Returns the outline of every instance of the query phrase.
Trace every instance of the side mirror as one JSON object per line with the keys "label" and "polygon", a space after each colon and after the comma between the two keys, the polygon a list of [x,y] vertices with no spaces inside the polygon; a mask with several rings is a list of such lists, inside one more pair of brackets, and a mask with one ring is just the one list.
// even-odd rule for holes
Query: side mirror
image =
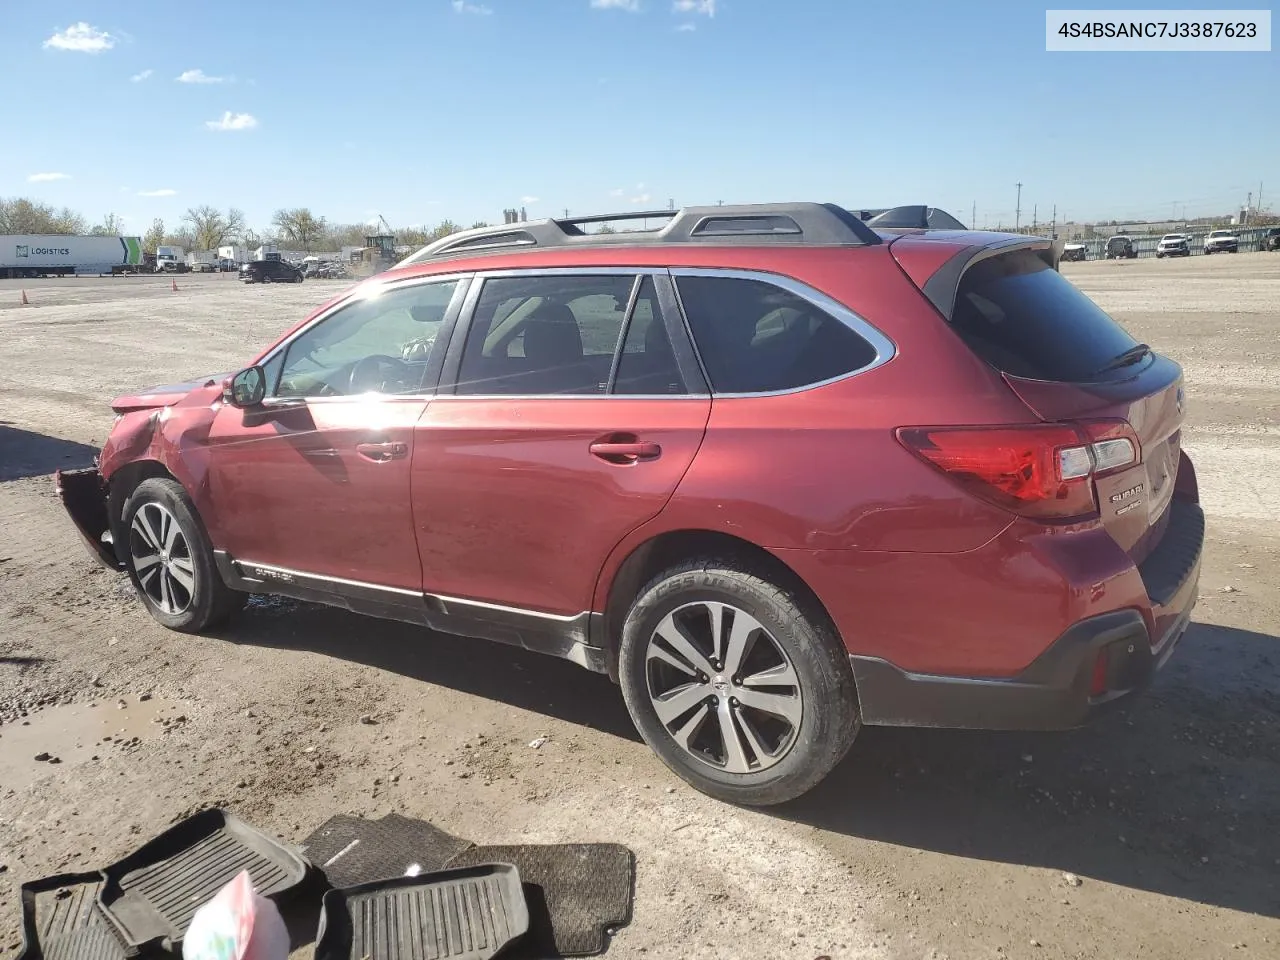
{"label": "side mirror", "polygon": [[223,398],[225,402],[242,409],[256,407],[261,404],[265,396],[266,382],[265,374],[261,366],[253,366],[240,371],[230,378],[224,386]]}

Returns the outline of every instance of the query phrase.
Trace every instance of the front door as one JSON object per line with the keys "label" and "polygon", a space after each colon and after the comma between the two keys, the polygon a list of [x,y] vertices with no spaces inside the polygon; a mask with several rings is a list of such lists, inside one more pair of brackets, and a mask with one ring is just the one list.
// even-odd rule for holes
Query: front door
{"label": "front door", "polygon": [[217,525],[211,532],[216,546],[242,564],[272,567],[313,576],[412,591],[421,590],[421,572],[414,532],[410,479],[415,425],[421,419],[439,362],[432,363],[435,341],[461,283],[456,279],[403,284],[358,299],[317,320],[264,360],[269,394],[261,408],[243,410],[224,404],[210,428],[207,493]]}
{"label": "front door", "polygon": [[619,269],[606,273],[506,275],[484,280],[465,338],[453,336],[446,364],[447,385],[428,406],[417,431],[411,480],[425,591],[441,596],[569,620],[589,610],[597,577],[609,553],[627,534],[662,511],[701,445],[711,404],[687,347],[679,346],[682,329],[660,305],[658,291],[667,278]]}

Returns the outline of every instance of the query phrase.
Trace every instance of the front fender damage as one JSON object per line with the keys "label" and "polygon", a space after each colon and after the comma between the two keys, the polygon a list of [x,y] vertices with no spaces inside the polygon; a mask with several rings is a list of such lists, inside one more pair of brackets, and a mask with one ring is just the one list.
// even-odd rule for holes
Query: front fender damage
{"label": "front fender damage", "polygon": [[95,467],[74,470],[58,471],[55,475],[56,490],[68,514],[93,554],[107,569],[124,570],[123,564],[116,555],[109,530],[109,522],[106,501],[106,491],[99,472]]}

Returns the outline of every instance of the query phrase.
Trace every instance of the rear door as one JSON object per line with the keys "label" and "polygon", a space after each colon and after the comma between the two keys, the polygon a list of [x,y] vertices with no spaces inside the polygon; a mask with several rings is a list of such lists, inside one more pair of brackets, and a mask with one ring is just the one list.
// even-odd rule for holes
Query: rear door
{"label": "rear door", "polygon": [[711,404],[677,314],[665,273],[610,269],[491,273],[469,296],[470,325],[451,339],[441,390],[425,411],[416,431],[412,476],[414,511],[425,590],[434,595],[568,619],[589,611],[597,576],[611,550],[630,532],[662,511],[701,445]]}
{"label": "rear door", "polygon": [[1102,521],[1116,542],[1140,563],[1158,541],[1172,496],[1178,468],[1185,401],[1181,367],[1138,342],[1034,251],[1017,250],[986,258],[969,269],[960,279],[950,323],[975,353],[999,370],[1011,387],[1036,414],[1046,421],[1115,420],[1115,439],[1125,435],[1121,422],[1131,428],[1137,440],[1136,463],[1098,476],[1095,485]]}

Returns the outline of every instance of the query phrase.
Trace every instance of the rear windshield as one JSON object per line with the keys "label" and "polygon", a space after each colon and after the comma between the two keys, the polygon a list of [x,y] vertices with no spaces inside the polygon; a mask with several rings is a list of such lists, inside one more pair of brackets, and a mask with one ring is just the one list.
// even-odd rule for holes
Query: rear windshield
{"label": "rear windshield", "polygon": [[1085,295],[1032,251],[1017,251],[992,257],[975,265],[962,277],[952,318],[954,328],[977,355],[1002,372],[1028,379],[1075,382],[1097,379],[1100,371],[1113,359],[1137,345],[1135,340]]}

